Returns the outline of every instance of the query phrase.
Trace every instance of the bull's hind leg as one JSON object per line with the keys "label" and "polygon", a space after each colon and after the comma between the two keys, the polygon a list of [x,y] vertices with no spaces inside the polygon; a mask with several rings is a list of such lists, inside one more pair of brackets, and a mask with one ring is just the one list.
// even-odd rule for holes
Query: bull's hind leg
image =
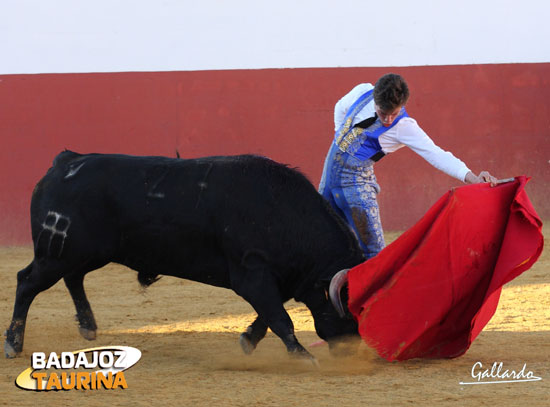
{"label": "bull's hind leg", "polygon": [[248,327],[246,332],[242,333],[239,339],[239,342],[245,354],[251,354],[254,350],[259,342],[265,337],[267,330],[267,326],[258,316],[255,321]]}
{"label": "bull's hind leg", "polygon": [[77,312],[76,317],[79,323],[79,331],[82,337],[88,340],[92,340],[96,339],[96,335],[97,327],[95,319],[89,303],[86,296],[83,284],[84,277],[84,273],[81,274],[64,276],[64,281],[72,297]]}
{"label": "bull's hind leg", "polygon": [[27,317],[30,306],[36,295],[52,286],[61,279],[62,274],[54,270],[47,270],[39,266],[35,258],[31,264],[17,273],[17,284],[16,295],[13,314],[11,323],[6,333],[6,339],[4,347],[6,357],[14,357],[22,351],[24,339],[24,335]]}

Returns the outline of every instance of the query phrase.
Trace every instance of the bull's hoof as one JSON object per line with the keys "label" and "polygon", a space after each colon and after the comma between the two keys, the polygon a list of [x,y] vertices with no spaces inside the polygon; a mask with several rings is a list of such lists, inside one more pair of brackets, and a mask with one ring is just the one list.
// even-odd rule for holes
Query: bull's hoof
{"label": "bull's hoof", "polygon": [[20,352],[16,351],[14,347],[9,343],[6,340],[4,344],[4,349],[6,358],[14,358],[18,356]]}
{"label": "bull's hoof", "polygon": [[244,334],[241,334],[239,339],[239,343],[244,353],[248,355],[252,354],[252,353],[256,347],[256,346],[251,340],[248,334],[246,333],[242,333]]}
{"label": "bull's hoof", "polygon": [[309,364],[314,365],[312,366],[318,369],[319,367],[320,369],[320,365],[317,359],[312,355],[308,352],[306,351],[305,353],[301,352],[290,352],[289,354],[293,359],[298,360],[301,362],[299,363]]}
{"label": "bull's hoof", "polygon": [[304,349],[302,350],[292,351],[288,353],[293,358],[299,360],[303,360],[304,362],[308,362],[312,364],[315,368],[319,368],[320,366],[318,360],[311,354],[306,350]]}
{"label": "bull's hoof", "polygon": [[92,330],[80,327],[79,326],[79,331],[81,335],[83,338],[91,341],[96,339],[96,330]]}

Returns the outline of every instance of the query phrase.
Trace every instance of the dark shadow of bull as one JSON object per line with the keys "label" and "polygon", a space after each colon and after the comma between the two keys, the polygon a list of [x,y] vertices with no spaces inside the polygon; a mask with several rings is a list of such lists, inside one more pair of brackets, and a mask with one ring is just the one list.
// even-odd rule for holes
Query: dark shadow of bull
{"label": "dark shadow of bull", "polygon": [[256,319],[240,337],[240,344],[245,353],[251,353],[266,333],[268,326],[282,340],[292,355],[314,359],[296,339],[292,322],[283,305],[291,297],[306,304],[314,317],[316,333],[334,349],[340,338],[357,334],[357,324],[353,319],[340,317],[326,291],[337,271],[360,264],[364,259],[354,235],[301,173],[263,157],[251,156],[212,157],[186,160],[161,157],[142,157],[94,154],[82,155],[65,150],[55,158],[53,165],[34,189],[31,205],[31,223],[35,257],[30,265],[19,272],[13,317],[6,335],[5,354],[12,358],[22,351],[27,314],[34,297],[63,278],[75,304],[80,332],[85,339],[95,339],[97,326],[83,287],[84,275],[113,261],[137,270],[139,282],[145,286],[152,284],[160,273],[232,289],[250,303],[258,314]]}

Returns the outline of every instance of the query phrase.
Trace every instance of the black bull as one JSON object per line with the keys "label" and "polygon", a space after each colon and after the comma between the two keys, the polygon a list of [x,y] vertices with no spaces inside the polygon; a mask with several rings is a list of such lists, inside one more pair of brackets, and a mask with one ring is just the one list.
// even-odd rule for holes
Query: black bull
{"label": "black bull", "polygon": [[305,177],[297,171],[263,157],[251,156],[213,157],[186,160],[161,157],[142,157],[94,154],[85,155],[64,151],[55,158],[53,165],[34,189],[31,205],[31,224],[35,259],[18,273],[15,303],[11,325],[6,333],[5,352],[9,358],[22,352],[26,317],[35,296],[63,278],[75,304],[81,334],[87,339],[95,339],[97,326],[83,287],[84,275],[113,261],[137,270],[139,280],[144,286],[153,283],[159,274],[179,277],[233,290],[252,305],[259,316],[240,337],[240,344],[246,353],[252,352],[269,327],[285,344],[289,352],[299,356],[312,357],[295,338],[293,324],[282,303],[292,298],[306,304],[314,317],[316,333],[332,345],[344,336],[357,334],[357,324],[352,318],[340,318],[327,295],[328,284],[338,271],[359,264],[363,258],[355,237]]}

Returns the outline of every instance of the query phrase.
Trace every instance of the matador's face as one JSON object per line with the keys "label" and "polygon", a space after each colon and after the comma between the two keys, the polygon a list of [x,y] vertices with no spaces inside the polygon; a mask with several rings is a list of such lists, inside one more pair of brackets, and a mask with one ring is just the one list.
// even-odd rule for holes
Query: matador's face
{"label": "matador's face", "polygon": [[381,110],[375,103],[375,110],[382,123],[383,126],[388,127],[392,125],[392,124],[399,114],[402,107],[403,106],[398,106],[398,107],[390,111],[385,111]]}

